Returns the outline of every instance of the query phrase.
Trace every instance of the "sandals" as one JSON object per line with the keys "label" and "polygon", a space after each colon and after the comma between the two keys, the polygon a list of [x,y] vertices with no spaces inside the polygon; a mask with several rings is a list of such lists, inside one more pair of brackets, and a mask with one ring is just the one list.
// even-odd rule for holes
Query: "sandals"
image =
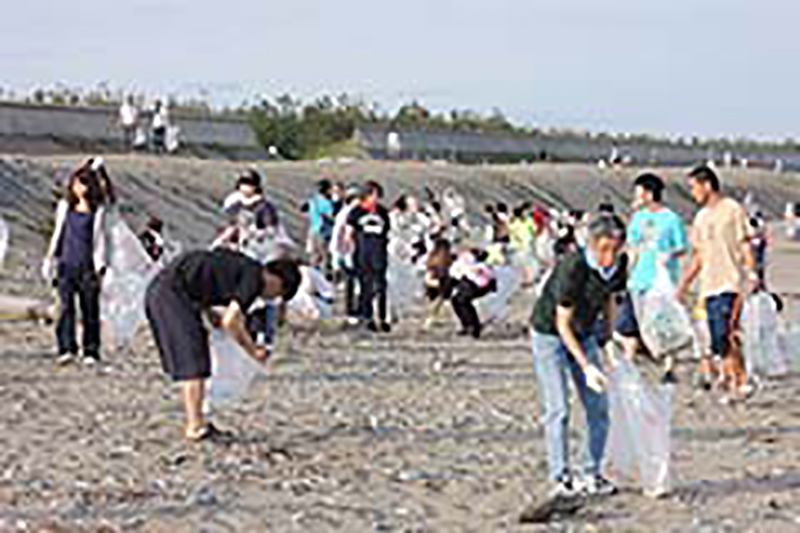
{"label": "sandals", "polygon": [[190,442],[196,443],[201,442],[229,443],[233,440],[234,436],[233,432],[218,429],[214,424],[208,423],[199,433],[193,436],[187,436],[186,439]]}

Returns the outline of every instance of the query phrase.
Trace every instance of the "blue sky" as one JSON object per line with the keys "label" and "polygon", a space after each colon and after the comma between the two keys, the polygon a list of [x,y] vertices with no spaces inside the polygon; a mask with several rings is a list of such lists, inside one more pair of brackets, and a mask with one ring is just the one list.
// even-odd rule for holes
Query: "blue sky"
{"label": "blue sky", "polygon": [[287,91],[308,97],[325,92],[358,94],[389,109],[414,98],[437,110],[469,108],[486,112],[497,106],[518,122],[549,127],[709,136],[800,137],[800,73],[795,67],[800,50],[796,27],[800,18],[800,3],[796,0],[442,0],[369,1],[365,0],[125,0],[10,0],[4,4],[0,28],[0,85],[20,90],[58,83],[89,88],[104,80],[117,87],[194,96],[206,92],[218,103],[237,103],[257,93],[276,95]]}

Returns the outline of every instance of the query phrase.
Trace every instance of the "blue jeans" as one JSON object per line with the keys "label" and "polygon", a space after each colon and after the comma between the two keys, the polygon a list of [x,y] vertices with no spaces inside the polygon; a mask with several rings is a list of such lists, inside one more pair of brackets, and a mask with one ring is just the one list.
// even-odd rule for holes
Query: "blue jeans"
{"label": "blue jeans", "polygon": [[[609,428],[608,400],[606,393],[596,393],[586,386],[585,377],[581,369],[571,356],[558,336],[533,332],[532,339],[535,371],[537,375],[539,393],[543,411],[542,422],[544,426],[549,467],[549,476],[551,480],[556,481],[569,475],[568,444],[569,407],[567,373],[570,373],[585,411],[588,428],[588,437],[584,442],[584,476],[595,476],[600,474]],[[589,361],[600,368],[600,352],[595,338],[591,336],[582,341],[583,348]]]}
{"label": "blue jeans", "polygon": [[725,357],[728,351],[729,346],[734,307],[736,301],[737,295],[733,293],[725,293],[713,296],[706,297],[706,306],[707,318],[711,340],[711,346],[712,354],[716,356]]}

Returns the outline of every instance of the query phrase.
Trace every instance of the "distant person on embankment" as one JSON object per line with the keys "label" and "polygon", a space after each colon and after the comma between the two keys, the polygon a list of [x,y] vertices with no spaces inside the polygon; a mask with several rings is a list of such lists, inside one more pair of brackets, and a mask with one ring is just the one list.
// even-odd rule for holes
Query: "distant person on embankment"
{"label": "distant person on embankment", "polygon": [[204,325],[202,315],[204,311],[214,314],[213,307],[225,307],[219,321],[223,328],[254,360],[265,362],[269,355],[266,349],[257,347],[246,325],[246,314],[257,298],[290,300],[296,293],[301,281],[301,274],[296,264],[288,260],[273,261],[264,265],[237,252],[223,249],[209,251],[192,251],[179,256],[159,273],[146,290],[146,312],[160,353],[163,370],[181,385],[186,417],[185,437],[191,441],[211,439],[224,434],[205,420],[202,412],[206,380],[211,377],[211,363],[208,333]]}
{"label": "distant person on embankment", "polygon": [[100,360],[100,295],[102,279],[109,263],[108,228],[105,203],[106,199],[100,177],[90,160],[74,172],[69,179],[65,196],[57,205],[55,228],[41,272],[46,280],[56,280],[60,302],[60,314],[57,322],[58,364],[71,363],[78,355],[78,344],[76,340],[76,316],[75,297],[79,298],[83,323],[83,362],[89,366]]}
{"label": "distant person on embankment", "polygon": [[155,104],[153,112],[151,127],[152,142],[152,146],[155,153],[162,154],[166,152],[167,148],[166,143],[167,131],[170,125],[170,121],[167,107],[159,100]]}
{"label": "distant person on embankment", "polygon": [[[603,215],[593,219],[589,226],[587,248],[567,253],[560,260],[545,284],[534,308],[532,319],[532,339],[534,363],[545,431],[550,480],[554,485],[552,496],[569,497],[584,493],[595,495],[607,495],[615,492],[614,486],[600,474],[610,425],[608,399],[605,390],[607,381],[601,365],[601,352],[597,342],[599,316],[615,316],[613,294],[625,289],[626,282],[627,257],[620,254],[625,241],[625,225],[617,216]],[[584,469],[580,480],[574,480],[569,461],[568,430],[570,407],[567,382],[570,377],[573,381],[586,413],[587,432]]]}
{"label": "distant person on embankment", "polygon": [[126,150],[131,150],[135,148],[134,144],[139,123],[139,111],[135,103],[133,96],[128,96],[120,107],[119,114],[119,121],[123,134],[123,145]]}

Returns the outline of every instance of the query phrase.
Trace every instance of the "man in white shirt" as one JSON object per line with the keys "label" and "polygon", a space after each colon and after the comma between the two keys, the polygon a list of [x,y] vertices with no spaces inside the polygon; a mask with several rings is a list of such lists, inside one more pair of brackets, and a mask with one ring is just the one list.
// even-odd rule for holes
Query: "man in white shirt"
{"label": "man in white shirt", "polygon": [[133,96],[128,96],[125,101],[121,106],[119,112],[119,122],[123,132],[123,141],[126,149],[132,149],[134,145],[134,141],[139,119],[139,110],[135,104]]}

